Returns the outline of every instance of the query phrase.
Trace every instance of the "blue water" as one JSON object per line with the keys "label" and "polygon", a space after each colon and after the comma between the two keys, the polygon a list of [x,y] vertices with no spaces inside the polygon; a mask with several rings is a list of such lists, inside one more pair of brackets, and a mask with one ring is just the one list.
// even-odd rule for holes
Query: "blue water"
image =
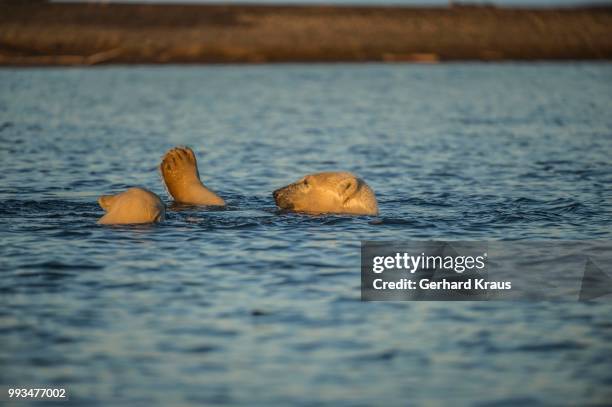
{"label": "blue water", "polygon": [[[481,302],[360,303],[360,240],[609,240],[612,236],[612,64],[552,64],[338,65],[215,66],[209,67],[130,67],[0,70],[0,384],[17,386],[50,385],[65,387],[72,401],[88,405],[188,405],[192,404],[299,405],[604,405],[612,399],[612,306],[610,302]],[[169,207],[167,222],[152,226],[103,227],[95,224],[102,213],[96,197],[139,185],[158,193],[170,205],[156,168],[164,151],[181,143],[195,149],[203,181],[229,202],[226,210]],[[314,216],[277,213],[270,192],[308,173],[333,169],[353,171],[367,181],[379,197],[380,217]]]}

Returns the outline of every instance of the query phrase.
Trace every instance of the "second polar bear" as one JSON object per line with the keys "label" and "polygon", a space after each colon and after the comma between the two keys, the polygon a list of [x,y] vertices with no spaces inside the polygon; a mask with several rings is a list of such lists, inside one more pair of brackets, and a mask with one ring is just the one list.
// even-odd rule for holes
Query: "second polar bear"
{"label": "second polar bear", "polygon": [[136,187],[115,195],[103,195],[98,200],[99,205],[107,212],[97,223],[107,225],[116,224],[138,224],[159,222],[165,220],[165,206],[159,197],[152,192],[143,188]]}

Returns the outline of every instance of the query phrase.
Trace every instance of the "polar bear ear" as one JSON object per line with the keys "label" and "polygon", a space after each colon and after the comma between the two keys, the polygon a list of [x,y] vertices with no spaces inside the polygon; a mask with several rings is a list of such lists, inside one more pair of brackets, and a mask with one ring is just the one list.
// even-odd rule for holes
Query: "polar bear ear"
{"label": "polar bear ear", "polygon": [[348,201],[357,191],[359,186],[357,180],[353,178],[349,178],[342,180],[339,184],[339,191],[340,195],[343,199],[344,202]]}

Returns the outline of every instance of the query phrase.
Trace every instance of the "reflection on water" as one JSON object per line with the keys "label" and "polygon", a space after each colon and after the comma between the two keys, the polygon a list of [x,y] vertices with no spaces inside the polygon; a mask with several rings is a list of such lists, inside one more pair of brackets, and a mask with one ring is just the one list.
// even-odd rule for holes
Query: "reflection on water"
{"label": "reflection on water", "polygon": [[[286,404],[293,400],[349,405],[424,403],[442,400],[460,405],[480,401],[498,405],[551,403],[575,405],[608,401],[612,350],[611,307],[606,303],[359,303],[359,240],[487,239],[611,239],[612,121],[610,114],[612,69],[610,64],[455,64],[435,66],[369,65],[166,67],[0,70],[0,230],[2,253],[0,292],[0,381],[6,385],[55,384],[68,387],[71,398],[89,404],[116,401],[132,404]],[[162,154],[176,144],[188,144],[197,152],[202,179],[229,202],[224,211],[169,206],[168,220],[160,225],[103,227],[94,224],[102,214],[96,197],[139,184],[166,197],[156,169]],[[379,217],[309,216],[277,212],[270,192],[304,174],[324,170],[349,170],[361,175],[378,194]]]}

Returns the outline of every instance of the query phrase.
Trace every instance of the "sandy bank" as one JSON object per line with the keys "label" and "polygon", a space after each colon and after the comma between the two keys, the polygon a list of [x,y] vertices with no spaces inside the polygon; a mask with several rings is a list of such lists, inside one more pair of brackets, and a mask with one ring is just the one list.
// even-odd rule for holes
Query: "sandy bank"
{"label": "sandy bank", "polygon": [[265,6],[235,6],[209,5],[205,6],[62,4],[0,2],[0,65],[68,65],[114,63],[199,63],[244,62],[401,61],[429,62],[459,60],[611,59],[612,55],[612,8],[552,9],[504,9],[489,7],[421,8],[389,7]]}

